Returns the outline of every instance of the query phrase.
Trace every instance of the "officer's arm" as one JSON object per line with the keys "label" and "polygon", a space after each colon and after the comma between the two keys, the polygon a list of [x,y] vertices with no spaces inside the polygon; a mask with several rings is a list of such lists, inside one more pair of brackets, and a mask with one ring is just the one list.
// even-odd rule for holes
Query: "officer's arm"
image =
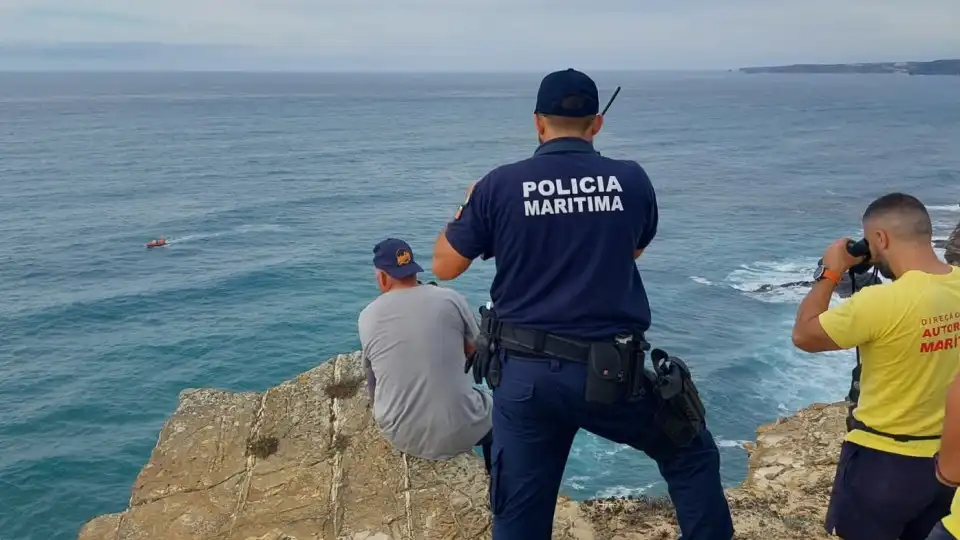
{"label": "officer's arm", "polygon": [[638,216],[642,221],[641,225],[642,231],[638,240],[634,254],[634,259],[639,258],[655,237],[658,231],[659,219],[659,213],[657,200],[654,188],[641,167],[647,189],[646,198],[646,207],[641,215]]}
{"label": "officer's arm", "polygon": [[434,248],[432,267],[433,274],[440,280],[452,280],[464,273],[470,266],[475,258],[489,252],[491,241],[486,211],[488,206],[487,197],[488,182],[485,177],[471,186],[467,191],[466,199],[457,211],[453,220],[446,226],[437,239]]}
{"label": "officer's arm", "polygon": [[828,309],[835,285],[827,279],[813,283],[810,291],[799,307],[792,335],[794,346],[806,352],[814,353],[854,348],[874,340],[883,330],[892,306],[886,304],[881,296],[883,291],[865,289],[832,309]]}
{"label": "officer's arm", "polygon": [[432,267],[432,273],[436,276],[438,280],[445,281],[454,279],[462,274],[469,268],[472,263],[472,259],[468,259],[462,255],[453,247],[448,239],[447,234],[449,227],[445,227],[437,239],[434,248]]}
{"label": "officer's arm", "polygon": [[938,459],[938,466],[936,471],[938,480],[946,485],[953,486],[960,482],[960,375],[958,375],[950,386],[947,398],[944,425]]}

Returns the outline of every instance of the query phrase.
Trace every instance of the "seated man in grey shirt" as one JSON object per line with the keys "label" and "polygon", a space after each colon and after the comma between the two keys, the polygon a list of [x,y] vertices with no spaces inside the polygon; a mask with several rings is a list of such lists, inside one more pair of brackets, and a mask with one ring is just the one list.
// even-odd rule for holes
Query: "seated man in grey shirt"
{"label": "seated man in grey shirt", "polygon": [[416,275],[424,270],[414,261],[411,247],[402,240],[387,238],[374,248],[375,275],[381,294],[360,313],[358,324],[363,363],[373,403],[373,416],[386,439],[398,450],[421,458],[432,459],[448,459],[481,445],[489,473],[492,399],[489,394],[473,386],[472,378],[463,372],[467,354],[471,354],[479,329],[464,297],[451,289],[420,284]]}

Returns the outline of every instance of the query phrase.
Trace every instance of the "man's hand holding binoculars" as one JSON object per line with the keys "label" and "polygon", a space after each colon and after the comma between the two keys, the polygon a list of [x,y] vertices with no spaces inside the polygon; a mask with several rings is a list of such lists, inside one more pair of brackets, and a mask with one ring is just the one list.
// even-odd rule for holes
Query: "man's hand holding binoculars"
{"label": "man's hand holding binoculars", "polygon": [[[851,245],[855,245],[854,241],[848,238],[841,238],[830,244],[823,255],[823,266],[841,275],[845,274],[852,268],[862,263],[866,260],[862,255],[857,256],[851,253]],[[867,258],[870,257],[868,252]]]}

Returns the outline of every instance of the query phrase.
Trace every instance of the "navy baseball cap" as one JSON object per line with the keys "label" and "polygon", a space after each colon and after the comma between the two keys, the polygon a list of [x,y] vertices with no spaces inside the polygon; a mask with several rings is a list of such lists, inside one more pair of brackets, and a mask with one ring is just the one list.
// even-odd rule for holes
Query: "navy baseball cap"
{"label": "navy baseball cap", "polygon": [[567,117],[584,117],[599,114],[599,98],[597,86],[591,78],[582,72],[570,68],[562,71],[553,72],[544,77],[538,91],[535,113],[547,115]]}
{"label": "navy baseball cap", "polygon": [[375,267],[385,272],[395,279],[404,279],[424,271],[414,260],[412,248],[405,241],[394,238],[387,238],[376,245],[373,250],[374,255],[373,262]]}

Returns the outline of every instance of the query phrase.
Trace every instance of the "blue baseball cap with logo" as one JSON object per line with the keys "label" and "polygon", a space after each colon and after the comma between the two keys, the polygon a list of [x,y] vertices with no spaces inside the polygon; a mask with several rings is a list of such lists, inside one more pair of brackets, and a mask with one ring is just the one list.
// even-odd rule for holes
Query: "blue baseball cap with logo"
{"label": "blue baseball cap with logo", "polygon": [[567,117],[584,117],[598,114],[600,109],[598,89],[594,81],[584,73],[571,68],[565,70],[553,72],[544,77],[539,88],[535,110],[536,114]]}
{"label": "blue baseball cap with logo", "polygon": [[374,255],[373,262],[376,268],[385,272],[395,279],[405,279],[423,271],[422,267],[416,263],[413,257],[413,252],[409,244],[402,240],[394,238],[387,238],[376,245],[373,250]]}

